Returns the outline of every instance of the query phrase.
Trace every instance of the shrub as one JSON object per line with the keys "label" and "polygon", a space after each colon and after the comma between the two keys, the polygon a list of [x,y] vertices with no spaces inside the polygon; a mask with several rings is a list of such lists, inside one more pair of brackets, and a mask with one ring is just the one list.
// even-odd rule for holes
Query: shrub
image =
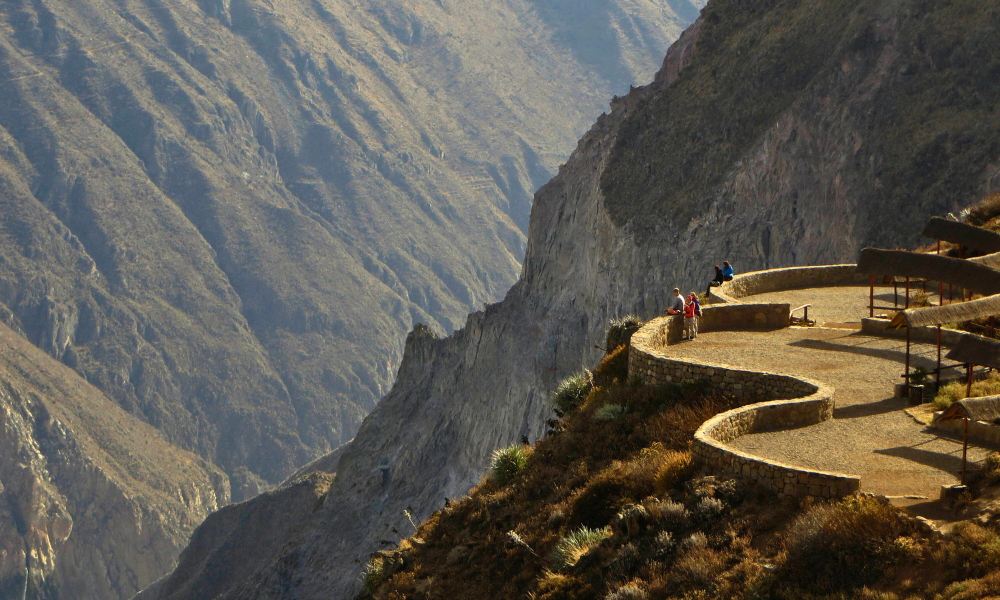
{"label": "shrub", "polygon": [[[954,381],[944,386],[940,389],[933,402],[936,409],[945,410],[955,402],[966,397],[966,383],[958,381]],[[972,382],[971,393],[968,397],[972,398],[996,395],[1000,395],[1000,372],[992,372],[985,379]]]}
{"label": "shrub", "polygon": [[571,567],[592,548],[598,545],[611,535],[610,528],[594,529],[583,526],[561,538],[553,551],[551,560],[554,566],[561,569]]}
{"label": "shrub", "polygon": [[959,382],[951,382],[941,387],[938,391],[933,401],[934,407],[938,410],[946,410],[954,403],[964,398],[966,386]]}
{"label": "shrub", "polygon": [[704,497],[694,506],[693,515],[696,519],[702,522],[707,522],[719,516],[724,511],[724,505],[722,501],[716,498]]}
{"label": "shrub", "polygon": [[984,459],[980,468],[979,477],[982,485],[989,486],[995,485],[1000,482],[1000,453],[996,452],[990,452]]}
{"label": "shrub", "polygon": [[660,531],[654,539],[654,548],[658,556],[670,554],[676,548],[676,542],[672,533],[668,531]]}
{"label": "shrub", "polygon": [[645,322],[635,315],[627,315],[623,317],[612,319],[606,337],[605,351],[609,353],[620,347],[628,345],[633,334],[646,324]]}
{"label": "shrub", "polygon": [[679,531],[685,529],[690,526],[691,516],[689,512],[683,504],[669,500],[651,504],[647,506],[647,511],[650,515],[660,526],[672,531]]}
{"label": "shrub", "polygon": [[971,224],[982,227],[992,220],[1000,215],[1000,193],[995,193],[984,198],[975,206],[970,209],[968,221]]}
{"label": "shrub", "polygon": [[646,592],[639,588],[629,585],[619,588],[606,596],[606,600],[646,600],[647,596]]}
{"label": "shrub", "polygon": [[930,300],[930,296],[926,292],[922,291],[918,291],[910,300],[910,307],[913,308],[927,307],[931,306]]}
{"label": "shrub", "polygon": [[593,377],[590,371],[586,369],[563,380],[559,385],[554,393],[552,401],[556,409],[566,414],[570,413],[580,407],[592,388]]}
{"label": "shrub", "polygon": [[706,534],[699,531],[690,535],[683,540],[682,546],[684,549],[697,548],[708,548],[708,540]]}
{"label": "shrub", "polygon": [[909,554],[906,545],[899,542],[900,538],[914,531],[913,524],[896,509],[887,503],[871,497],[850,497],[834,505],[821,504],[814,507],[796,521],[786,534],[786,546],[788,558],[784,567],[787,575],[805,588],[821,592],[836,592],[873,583],[884,575]]}
{"label": "shrub", "polygon": [[627,411],[623,406],[616,404],[607,404],[594,412],[593,419],[599,421],[606,421],[619,420],[623,418]]}
{"label": "shrub", "polygon": [[496,450],[493,454],[490,471],[491,475],[498,484],[505,485],[511,481],[519,473],[527,466],[528,459],[533,452],[529,446],[516,444],[508,447]]}
{"label": "shrub", "polygon": [[711,585],[716,577],[724,568],[724,562],[721,556],[706,545],[689,545],[683,554],[679,556],[674,565],[674,571],[680,579],[691,586],[704,587]]}
{"label": "shrub", "polygon": [[679,452],[673,451],[665,454],[663,461],[657,471],[654,483],[654,489],[657,494],[663,494],[674,487],[681,481],[687,478],[693,468],[692,454],[689,452]]}
{"label": "shrub", "polygon": [[360,576],[363,584],[363,597],[369,597],[373,595],[377,588],[385,581],[384,559],[379,556],[375,556],[368,561],[363,568]]}

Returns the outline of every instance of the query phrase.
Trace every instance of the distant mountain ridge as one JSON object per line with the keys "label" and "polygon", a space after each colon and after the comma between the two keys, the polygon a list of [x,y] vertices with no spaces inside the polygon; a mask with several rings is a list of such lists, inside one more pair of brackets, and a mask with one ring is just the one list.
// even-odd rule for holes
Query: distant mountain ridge
{"label": "distant mountain ridge", "polygon": [[610,95],[651,77],[664,50],[697,12],[698,1],[592,0],[584,8],[555,0],[395,0],[201,0],[113,2],[109,0],[16,0],[0,8],[0,320],[78,372],[129,412],[158,428],[169,440],[220,465],[232,479],[234,499],[245,498],[347,440],[393,381],[405,333],[420,321],[443,333],[458,327],[467,312],[499,298],[518,275],[533,190],[548,179]]}

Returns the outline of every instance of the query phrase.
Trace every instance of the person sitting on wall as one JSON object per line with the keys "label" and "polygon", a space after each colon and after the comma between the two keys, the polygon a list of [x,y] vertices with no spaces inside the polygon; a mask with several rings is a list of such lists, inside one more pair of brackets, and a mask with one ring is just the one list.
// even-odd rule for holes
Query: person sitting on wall
{"label": "person sitting on wall", "polygon": [[723,271],[719,265],[715,265],[715,275],[714,279],[710,282],[707,290],[705,295],[709,295],[712,287],[720,287],[725,280]]}
{"label": "person sitting on wall", "polygon": [[732,281],[734,277],[734,269],[732,265],[728,261],[724,261],[722,270],[723,276],[724,281]]}
{"label": "person sitting on wall", "polygon": [[684,299],[680,292],[679,288],[674,288],[673,291],[674,297],[672,305],[666,312],[669,315],[681,315],[684,313],[685,305]]}

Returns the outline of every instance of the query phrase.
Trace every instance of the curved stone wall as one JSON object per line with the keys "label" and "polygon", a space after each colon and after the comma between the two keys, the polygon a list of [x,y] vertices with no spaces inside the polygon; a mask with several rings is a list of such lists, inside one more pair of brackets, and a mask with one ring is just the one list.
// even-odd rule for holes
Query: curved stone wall
{"label": "curved stone wall", "polygon": [[[790,304],[768,304],[732,303],[703,307],[699,325],[699,332],[726,331],[768,331],[788,327],[790,322]],[[657,318],[646,325],[643,329],[650,328],[643,335],[653,335],[655,339],[649,340],[652,345],[671,345],[681,341],[684,327],[684,316],[676,315]],[[633,334],[633,339],[643,331]]]}
{"label": "curved stone wall", "polygon": [[[661,317],[650,322],[632,336],[629,352],[628,375],[652,384],[680,383],[705,381],[710,389],[717,389],[738,397],[751,398],[769,397],[774,400],[741,407],[716,416],[705,423],[696,432],[692,450],[697,461],[717,473],[728,473],[750,479],[781,496],[834,498],[856,493],[860,490],[860,478],[851,475],[813,470],[756,457],[731,447],[729,443],[743,435],[812,425],[832,418],[834,405],[833,389],[819,382],[778,374],[752,371],[719,364],[701,363],[667,357],[660,349],[672,343],[671,337],[678,334],[683,321],[678,317]],[[757,314],[775,314],[775,329],[788,326],[788,305],[737,305],[706,308],[703,312],[719,311],[718,323],[720,328],[739,329],[759,328]]]}
{"label": "curved stone wall", "polygon": [[795,289],[866,284],[870,282],[870,275],[856,273],[856,264],[794,267],[757,271],[738,275],[731,281],[711,290],[710,296],[713,303],[728,303],[737,302],[739,298],[765,293]]}

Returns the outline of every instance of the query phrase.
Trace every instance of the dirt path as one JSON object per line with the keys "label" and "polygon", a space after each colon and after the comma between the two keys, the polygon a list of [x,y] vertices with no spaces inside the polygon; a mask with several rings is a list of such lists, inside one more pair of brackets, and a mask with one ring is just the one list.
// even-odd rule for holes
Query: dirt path
{"label": "dirt path", "polygon": [[[834,420],[806,428],[745,436],[732,443],[741,450],[783,462],[823,470],[861,475],[862,490],[893,496],[923,496],[937,499],[941,485],[956,482],[961,465],[961,442],[924,428],[904,412],[907,403],[892,398],[892,385],[901,381],[906,344],[899,340],[871,337],[847,329],[793,328],[770,333],[724,332],[702,334],[694,341],[668,347],[668,353],[677,357],[721,363],[744,368],[809,377],[833,385],[837,407]],[[788,302],[796,306],[811,302],[820,321],[842,322],[857,321],[866,314],[867,293],[860,295],[861,288],[824,288],[820,290],[799,290],[744,298],[742,302]],[[913,344],[911,363],[934,369],[935,346]],[[970,447],[970,460],[979,460],[986,454],[984,450]]]}

